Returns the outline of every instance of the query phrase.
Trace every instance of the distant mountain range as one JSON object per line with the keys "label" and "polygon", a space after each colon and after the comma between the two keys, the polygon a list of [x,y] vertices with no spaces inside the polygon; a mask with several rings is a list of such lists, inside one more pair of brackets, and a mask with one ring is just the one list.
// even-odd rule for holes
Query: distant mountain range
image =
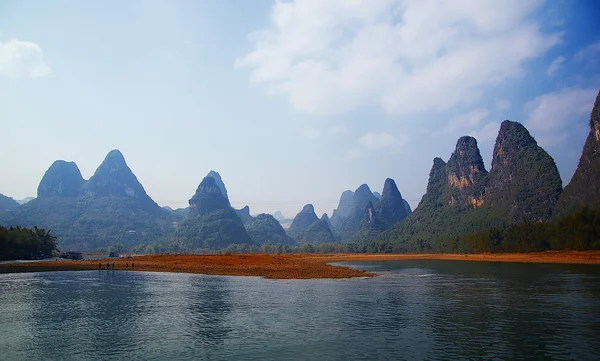
{"label": "distant mountain range", "polygon": [[563,192],[561,179],[553,159],[535,140],[522,124],[506,120],[502,123],[495,143],[491,169],[486,171],[476,139],[468,136],[459,138],[454,151],[446,163],[440,157],[433,160],[426,192],[414,213],[403,198],[395,181],[390,178],[385,180],[381,194],[374,192],[365,183],[353,191],[344,191],[330,219],[326,214],[319,218],[311,204],[307,204],[292,220],[287,219],[278,211],[274,215],[262,214],[253,217],[248,206],[238,209],[232,208],[225,185],[219,173],[211,170],[201,182],[186,208],[174,209],[157,205],[146,192],[118,150],[111,150],[90,179],[85,180],[75,162],[56,160],[45,173],[38,187],[37,197],[22,203],[0,193],[0,225],[47,228],[58,238],[59,248],[93,250],[121,242],[126,249],[154,242],[177,245],[186,250],[224,249],[234,245],[259,246],[265,244],[278,244],[290,246],[308,244],[313,245],[336,242],[357,244],[375,241],[396,245],[396,249],[419,252],[437,249],[441,241],[450,237],[494,227],[504,227],[521,222],[544,222],[576,212],[584,207],[591,209],[600,209],[600,92],[590,116],[590,130],[575,174]]}

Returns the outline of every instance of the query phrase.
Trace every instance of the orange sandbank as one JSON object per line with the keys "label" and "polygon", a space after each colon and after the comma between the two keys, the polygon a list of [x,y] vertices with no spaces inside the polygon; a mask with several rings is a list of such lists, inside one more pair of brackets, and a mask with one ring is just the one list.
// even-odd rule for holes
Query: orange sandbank
{"label": "orange sandbank", "polygon": [[110,269],[121,270],[133,271],[178,272],[217,275],[254,276],[276,279],[344,278],[372,276],[372,273],[326,264],[332,262],[431,259],[466,261],[546,263],[600,264],[600,251],[549,251],[545,252],[514,254],[345,254],[285,254],[281,255],[263,254],[203,255],[166,255],[138,256],[127,259],[108,258],[99,260],[89,260],[75,261],[65,260],[38,262],[0,264],[0,273],[57,271],[90,270],[104,269],[109,265]]}

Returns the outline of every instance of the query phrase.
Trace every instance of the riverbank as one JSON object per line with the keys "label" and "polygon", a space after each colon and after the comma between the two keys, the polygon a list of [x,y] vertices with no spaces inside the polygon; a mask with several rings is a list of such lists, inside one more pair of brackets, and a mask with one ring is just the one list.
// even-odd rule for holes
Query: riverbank
{"label": "riverbank", "polygon": [[374,275],[364,271],[329,265],[332,262],[350,262],[396,260],[432,259],[459,261],[539,263],[592,264],[600,265],[600,251],[549,251],[545,252],[514,254],[345,254],[285,254],[281,255],[261,254],[201,255],[163,255],[141,256],[125,259],[107,258],[103,259],[74,261],[66,260],[1,264],[0,273],[63,271],[110,269],[125,271],[178,272],[214,275],[257,276],[274,279],[350,278],[355,277],[369,277]]}

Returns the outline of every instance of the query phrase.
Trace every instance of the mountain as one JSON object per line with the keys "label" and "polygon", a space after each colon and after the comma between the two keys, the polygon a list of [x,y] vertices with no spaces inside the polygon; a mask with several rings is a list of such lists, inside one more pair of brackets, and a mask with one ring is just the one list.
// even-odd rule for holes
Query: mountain
{"label": "mountain", "polygon": [[117,242],[121,243],[126,247],[131,247],[142,242],[147,243],[161,239],[171,228],[169,213],[160,207],[148,196],[127,165],[121,153],[117,150],[112,150],[89,181],[85,182],[75,162],[55,161],[45,173],[38,187],[38,196],[14,211],[0,217],[0,224],[30,227],[36,226],[51,230],[57,238],[59,249],[75,249],[94,250],[100,247],[106,247]]}
{"label": "mountain", "polygon": [[242,222],[222,192],[215,178],[207,175],[199,185],[195,193],[189,201],[189,216],[179,224],[174,236],[175,240],[182,243],[192,249],[221,249],[233,244],[253,244]]}
{"label": "mountain", "polygon": [[435,249],[439,240],[455,235],[465,234],[495,226],[500,226],[516,223],[524,219],[535,221],[546,220],[550,217],[552,208],[561,192],[561,181],[554,161],[536,142],[521,124],[505,120],[501,125],[495,145],[492,167],[489,173],[486,171],[475,139],[471,137],[461,137],[457,142],[456,148],[446,164],[441,158],[435,158],[429,176],[427,190],[416,210],[403,221],[381,235],[378,239],[403,244],[406,251],[421,251]]}
{"label": "mountain", "polygon": [[600,92],[599,92],[592,110],[589,123],[590,129],[588,136],[585,142],[578,166],[571,180],[564,190],[559,199],[554,210],[554,215],[559,216],[575,212],[583,207],[587,207],[591,209],[596,209],[600,208]]}
{"label": "mountain", "polygon": [[224,197],[226,198],[229,203],[229,201],[228,194],[224,183],[219,173],[213,170],[211,170],[207,175],[207,177],[211,177],[215,179],[216,184],[219,188]]}
{"label": "mountain", "polygon": [[379,201],[371,191],[367,184],[362,184],[354,193],[351,210],[346,218],[343,218],[338,230],[341,240],[349,240],[359,229],[363,218],[365,209],[369,203],[376,205]]}
{"label": "mountain", "polygon": [[285,216],[281,213],[281,211],[277,210],[279,211],[276,211],[273,215],[274,218],[279,221],[286,220]]}
{"label": "mountain", "polygon": [[6,196],[2,194],[0,194],[0,212],[13,210],[19,207],[19,203],[12,198]]}
{"label": "mountain", "polygon": [[375,212],[385,226],[386,229],[407,217],[410,212],[407,212],[406,206],[406,202],[402,197],[394,180],[388,177],[385,181],[382,195],[379,202],[375,208]]}
{"label": "mountain", "polygon": [[245,225],[247,231],[251,239],[258,244],[287,244],[291,245],[295,244],[295,241],[287,235],[280,223],[272,215],[266,214],[260,214],[249,220]]}
{"label": "mountain", "polygon": [[235,209],[235,211],[238,217],[242,222],[244,224],[253,219],[253,218],[250,214],[249,206],[246,206],[241,209]]}
{"label": "mountain", "polygon": [[45,173],[38,187],[37,194],[39,198],[57,196],[76,197],[82,193],[82,187],[84,186],[85,182],[77,165],[73,162],[69,162],[62,160],[56,160]]}
{"label": "mountain", "polygon": [[381,200],[382,196],[379,192],[373,192],[373,194],[377,199]]}
{"label": "mountain", "polygon": [[324,243],[332,243],[336,242],[336,239],[330,228],[329,224],[328,219],[323,217],[324,218],[318,219],[311,224],[304,233],[301,243],[319,244]]}
{"label": "mountain", "polygon": [[347,190],[342,193],[337,209],[334,210],[331,218],[331,222],[333,229],[338,230],[343,222],[343,220],[350,216],[353,211],[354,194],[351,190]]}
{"label": "mountain", "polygon": [[489,181],[485,190],[485,201],[487,205],[509,222],[517,222],[524,218],[531,221],[545,221],[551,218],[553,209],[562,191],[562,181],[553,158],[544,149],[540,147],[524,126],[519,123],[506,120],[501,125],[494,149],[492,165],[489,175]]}
{"label": "mountain", "polygon": [[96,170],[93,176],[84,185],[84,192],[88,195],[99,198],[112,196],[120,198],[130,198],[135,199],[136,203],[144,208],[148,211],[160,214],[164,212],[147,194],[144,188],[126,163],[124,157],[120,151],[115,149],[109,152],[102,163]]}
{"label": "mountain", "polygon": [[293,221],[291,225],[287,230],[287,235],[295,240],[299,242],[303,240],[306,232],[313,223],[318,220],[316,215],[312,204],[306,204],[303,208],[296,216]]}

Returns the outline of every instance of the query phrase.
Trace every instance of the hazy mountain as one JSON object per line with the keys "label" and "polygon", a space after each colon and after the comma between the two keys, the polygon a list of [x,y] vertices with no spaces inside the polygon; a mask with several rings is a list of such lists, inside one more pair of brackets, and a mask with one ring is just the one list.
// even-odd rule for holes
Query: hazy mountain
{"label": "hazy mountain", "polygon": [[260,214],[249,220],[245,225],[248,233],[253,241],[258,244],[287,244],[292,245],[296,243],[293,239],[288,236],[281,225],[272,215],[266,214]]}
{"label": "hazy mountain", "polygon": [[0,194],[0,212],[13,210],[19,207],[19,203],[12,198],[13,197],[8,197],[2,194]]}
{"label": "hazy mountain", "polygon": [[224,183],[219,173],[213,170],[211,170],[207,175],[207,177],[211,177],[215,179],[216,183],[220,190],[223,195],[227,200],[229,202],[228,194]]}
{"label": "hazy mountain", "polygon": [[293,221],[291,225],[287,230],[287,235],[300,243],[304,238],[305,233],[312,224],[318,219],[315,213],[314,208],[312,204],[306,204],[303,208],[296,216]]}
{"label": "hazy mountain", "polygon": [[206,176],[199,185],[194,195],[189,201],[189,216],[178,225],[174,239],[193,249],[221,249],[233,244],[250,244],[254,243],[248,234],[242,222],[223,194],[215,178],[211,176]]}
{"label": "hazy mountain", "polygon": [[235,209],[235,211],[238,217],[239,217],[243,224],[245,224],[249,221],[253,219],[254,218],[250,215],[250,211],[249,206],[246,206],[241,209]]}

